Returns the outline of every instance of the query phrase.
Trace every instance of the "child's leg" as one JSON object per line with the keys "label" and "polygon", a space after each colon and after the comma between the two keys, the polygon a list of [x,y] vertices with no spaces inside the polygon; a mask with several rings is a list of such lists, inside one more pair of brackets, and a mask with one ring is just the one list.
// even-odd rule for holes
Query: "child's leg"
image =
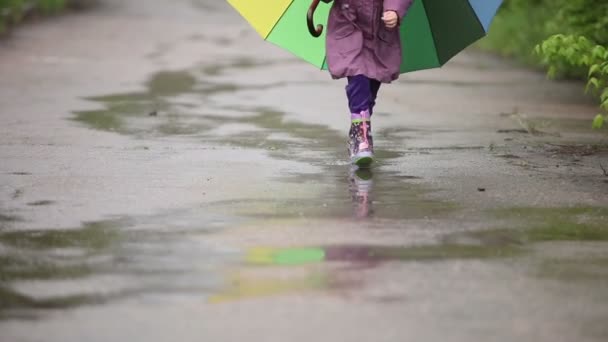
{"label": "child's leg", "polygon": [[351,114],[355,114],[359,115],[363,112],[370,111],[372,103],[372,92],[370,79],[363,75],[348,76],[348,85],[346,86],[346,90]]}
{"label": "child's leg", "polygon": [[373,162],[373,139],[371,133],[371,109],[373,101],[372,82],[366,76],[360,75],[348,77],[348,84],[346,88],[351,116],[351,126],[349,134],[349,151],[352,163],[363,167],[368,166]]}
{"label": "child's leg", "polygon": [[351,113],[355,113],[359,114],[365,111],[369,111],[371,116],[373,109],[376,103],[376,99],[382,83],[374,79],[371,79],[363,75],[354,76],[348,77],[348,83],[346,90],[349,102],[349,106]]}
{"label": "child's leg", "polygon": [[370,85],[371,96],[370,111],[370,115],[374,113],[373,112],[376,102],[376,100],[381,84],[382,83],[374,79],[369,79]]}

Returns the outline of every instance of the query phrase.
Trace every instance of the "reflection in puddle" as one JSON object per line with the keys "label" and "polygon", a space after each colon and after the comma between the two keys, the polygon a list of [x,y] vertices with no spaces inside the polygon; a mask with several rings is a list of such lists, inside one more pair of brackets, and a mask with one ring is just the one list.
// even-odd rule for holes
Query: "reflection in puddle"
{"label": "reflection in puddle", "polygon": [[370,217],[373,213],[372,205],[373,203],[372,199],[373,181],[373,173],[371,169],[365,169],[351,168],[349,176],[351,197],[353,202],[354,210],[354,218],[360,219]]}
{"label": "reflection in puddle", "polygon": [[7,227],[10,223],[17,222],[21,221],[23,219],[19,217],[20,216],[10,214],[2,213],[0,213],[0,228],[2,228]]}
{"label": "reflection in puddle", "polygon": [[120,222],[105,222],[85,224],[82,229],[66,230],[9,231],[0,233],[0,308],[6,310],[27,308],[31,309],[64,308],[76,306],[98,301],[98,295],[86,296],[77,292],[64,296],[47,298],[27,295],[14,290],[10,284],[18,282],[30,282],[85,278],[99,272],[112,264],[107,258],[111,250],[121,239],[121,234],[118,229]]}
{"label": "reflection in puddle", "polygon": [[[208,66],[201,75],[199,70],[190,70],[162,72],[153,75],[141,92],[94,97],[90,99],[100,103],[104,109],[76,113],[76,119],[92,128],[149,138],[178,135],[197,140],[206,145],[235,147],[245,149],[258,149],[272,158],[300,162],[320,168],[318,173],[300,172],[296,169],[290,170],[273,180],[279,183],[309,185],[320,190],[317,198],[289,198],[281,197],[274,200],[265,200],[254,198],[231,200],[210,204],[214,207],[229,207],[227,211],[258,219],[301,218],[372,218],[397,219],[438,218],[454,212],[459,206],[451,202],[427,198],[427,194],[433,190],[421,183],[419,177],[403,174],[397,171],[382,170],[382,165],[389,165],[402,156],[403,152],[387,149],[378,149],[377,156],[380,161],[376,177],[366,170],[349,170],[346,160],[346,135],[323,125],[287,119],[287,114],[272,108],[255,106],[214,106],[213,95],[221,93],[233,93],[236,97],[241,90],[264,90],[266,86],[244,86],[215,82],[209,74]],[[221,69],[261,68],[266,64],[262,61],[239,59],[215,66]],[[157,116],[148,115],[151,110],[160,110]],[[379,140],[386,136],[383,131],[378,131]],[[381,146],[394,146],[394,144],[381,141]],[[373,199],[373,192],[383,195]],[[226,131],[230,134],[218,134]]]}
{"label": "reflection in puddle", "polygon": [[[239,261],[234,251],[219,251],[205,244],[205,236],[233,225],[200,210],[145,218],[117,220],[84,224],[81,228],[64,230],[10,231],[0,233],[0,315],[28,312],[22,310],[70,308],[83,305],[105,303],[127,297],[154,294],[186,293],[195,296],[207,295],[211,303],[241,299],[315,291],[339,295],[345,291],[354,296],[376,281],[372,274],[386,265],[438,262],[453,260],[503,260],[507,258],[525,258],[527,264],[536,265],[530,275],[562,281],[575,281],[585,288],[607,283],[608,277],[606,269],[608,255],[602,242],[608,240],[605,223],[607,212],[605,208],[517,208],[500,210],[494,214],[499,218],[509,217],[514,228],[447,234],[437,244],[421,245],[384,245],[346,244],[293,247],[261,247],[246,249]],[[371,218],[371,172],[352,173],[350,192],[352,199],[350,207],[358,217]],[[104,276],[118,277],[113,286],[86,287],[82,285]],[[38,284],[42,292],[27,293],[19,284]],[[59,296],[51,293],[55,283],[66,287]],[[546,245],[547,241],[562,242],[559,246]],[[384,196],[373,188],[374,198]]]}
{"label": "reflection in puddle", "polygon": [[[602,208],[578,208],[532,209],[517,208],[500,211],[496,214],[519,218],[529,229],[500,229],[475,232],[446,234],[437,244],[420,245],[360,244],[338,244],[291,247],[263,247],[245,248],[241,254],[238,250],[217,250],[217,245],[204,243],[209,234],[227,229],[235,223],[215,224],[213,229],[200,226],[201,221],[211,225],[210,213],[192,212],[84,224],[80,229],[64,230],[12,231],[0,232],[0,315],[2,319],[20,317],[37,317],[34,313],[47,309],[67,309],[87,305],[110,305],[115,301],[133,297],[183,295],[196,299],[207,298],[208,303],[220,303],[281,295],[322,294],[344,299],[350,298],[386,302],[402,301],[400,292],[369,295],[369,289],[376,287],[383,277],[391,277],[391,272],[404,272],[407,265],[429,266],[456,260],[472,260],[501,263],[509,259],[518,260],[517,264],[531,265],[532,269],[520,275],[570,282],[590,291],[598,291],[597,286],[608,282],[605,245],[595,245],[608,238],[604,235],[606,210]],[[371,218],[370,193],[379,198],[383,196],[367,182],[373,178],[367,173],[359,173],[352,179],[350,208],[362,218]],[[565,244],[551,249],[544,244],[548,241],[561,241]],[[105,277],[112,279],[111,283],[98,282]],[[578,233],[564,234],[565,228]],[[424,276],[423,272],[411,274],[415,277]]]}
{"label": "reflection in puddle", "polygon": [[522,243],[554,241],[608,241],[608,208],[596,207],[543,208],[523,207],[503,209],[492,211],[495,217],[502,220],[508,220],[511,227],[478,232],[474,233],[479,237],[488,241],[505,239]]}
{"label": "reflection in puddle", "polygon": [[572,255],[550,258],[542,261],[539,266],[538,276],[545,278],[563,280],[573,283],[585,283],[593,282],[608,289],[608,253],[603,251],[594,255]]}
{"label": "reflection in puddle", "polygon": [[496,246],[445,244],[443,245],[413,246],[388,246],[384,245],[366,246],[335,246],[300,248],[254,248],[248,251],[245,259],[248,264],[257,265],[301,265],[322,262],[338,262],[351,264],[359,266],[376,266],[383,262],[396,261],[413,261],[473,258],[503,257],[514,255],[518,248],[514,246]]}
{"label": "reflection in puddle", "polygon": [[55,203],[55,201],[49,200],[39,200],[41,201],[36,201],[27,203],[28,206],[46,206],[51,205]]}
{"label": "reflection in puddle", "polygon": [[[228,273],[227,288],[209,297],[209,303],[219,303],[261,297],[299,293],[307,291],[319,291],[339,295],[346,291],[356,296],[357,291],[361,292],[369,283],[374,281],[374,277],[362,272],[372,271],[387,263],[402,262],[438,261],[442,260],[503,258],[521,255],[524,251],[520,246],[497,246],[445,244],[441,245],[415,246],[353,245],[318,247],[276,248],[251,248],[244,257],[246,268],[234,270]],[[259,267],[270,267],[276,267],[269,270]]]}
{"label": "reflection in puddle", "polygon": [[[560,281],[576,281],[580,286],[596,291],[608,282],[608,255],[603,244],[597,245],[598,241],[608,241],[608,232],[605,224],[607,212],[605,208],[514,208],[500,210],[494,213],[499,218],[507,216],[516,224],[518,218],[522,228],[500,229],[450,234],[444,235],[441,244],[410,246],[370,245],[335,245],[331,246],[279,248],[263,247],[249,249],[244,256],[244,265],[228,273],[227,287],[209,298],[210,303],[219,303],[263,297],[316,291],[341,296],[345,291],[356,297],[375,281],[375,277],[368,272],[376,270],[383,266],[396,263],[459,260],[503,260],[507,258],[517,258],[530,265],[529,276],[553,279]],[[356,173],[351,173],[353,201],[356,216],[367,217],[371,213],[369,195],[371,174],[365,173],[362,179],[356,178]],[[559,245],[547,245],[547,241],[561,241]],[[400,299],[391,297],[391,302]],[[358,187],[363,184],[363,191]]]}
{"label": "reflection in puddle", "polygon": [[[212,269],[230,258],[230,254],[220,254],[200,241],[200,237],[226,224],[209,214],[199,210],[173,213],[168,217],[156,216],[85,223],[81,227],[70,229],[16,230],[0,231],[0,318],[25,317],[35,318],[44,309],[65,309],[94,304],[102,304],[130,297],[192,293],[200,293],[213,285]],[[187,227],[182,227],[178,222],[188,222]],[[199,260],[206,261],[199,265]]]}

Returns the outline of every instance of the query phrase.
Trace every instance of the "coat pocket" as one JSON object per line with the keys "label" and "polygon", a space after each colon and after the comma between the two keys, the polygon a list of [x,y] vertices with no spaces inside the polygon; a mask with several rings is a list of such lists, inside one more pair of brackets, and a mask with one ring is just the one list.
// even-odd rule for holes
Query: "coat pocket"
{"label": "coat pocket", "polygon": [[389,30],[385,28],[380,28],[378,34],[378,40],[376,45],[375,52],[378,61],[387,72],[392,75],[398,73],[399,71],[402,59],[402,54],[399,29]]}
{"label": "coat pocket", "polygon": [[340,24],[340,26],[336,28],[335,33],[333,38],[336,40],[341,40],[348,37],[354,33],[357,29],[352,23],[348,22],[343,22],[345,23]]}
{"label": "coat pocket", "polygon": [[363,47],[363,39],[362,32],[356,28],[352,27],[345,31],[339,36],[332,37],[328,37],[327,42],[327,50],[328,54],[330,54],[346,56],[354,54],[356,55]]}
{"label": "coat pocket", "polygon": [[327,48],[328,54],[339,55],[349,55],[357,51],[361,50],[363,45],[362,34],[359,28],[355,23],[357,18],[357,14],[356,10],[347,4],[342,4],[341,8],[334,8],[331,13],[328,25]]}
{"label": "coat pocket", "polygon": [[398,28],[392,29],[388,29],[383,26],[381,23],[382,27],[378,30],[378,37],[381,43],[381,44],[385,44],[391,46],[393,46],[398,45],[400,39],[399,30]]}

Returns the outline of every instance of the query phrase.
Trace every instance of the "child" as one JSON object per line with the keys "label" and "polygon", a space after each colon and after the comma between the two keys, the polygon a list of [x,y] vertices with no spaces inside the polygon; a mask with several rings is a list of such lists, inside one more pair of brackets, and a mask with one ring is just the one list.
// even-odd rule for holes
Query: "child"
{"label": "child", "polygon": [[[371,135],[371,118],[376,99],[381,83],[388,83],[399,78],[402,55],[399,27],[402,20],[414,0],[335,0],[329,16],[326,45],[328,67],[333,79],[348,78],[346,90],[351,114],[351,126],[349,136],[349,152],[352,163],[362,167],[369,166],[373,161],[373,139]],[[327,3],[333,0],[322,0]]]}

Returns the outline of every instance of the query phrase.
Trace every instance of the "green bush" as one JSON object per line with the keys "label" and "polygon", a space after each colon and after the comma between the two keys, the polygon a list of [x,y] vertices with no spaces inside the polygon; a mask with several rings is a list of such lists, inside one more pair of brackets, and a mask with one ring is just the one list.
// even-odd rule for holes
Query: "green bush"
{"label": "green bush", "polygon": [[583,36],[597,44],[606,46],[608,43],[608,12],[608,3],[604,0],[558,0],[559,5],[557,15],[555,18],[547,23],[547,27],[556,32]]}
{"label": "green bush", "polygon": [[557,10],[554,6],[552,0],[506,0],[500,10],[491,27],[487,38],[480,41],[479,46],[483,49],[493,51],[505,56],[514,58],[527,64],[536,65],[540,62],[540,58],[533,54],[534,47],[540,42],[559,31],[551,31],[547,24],[556,14]]}
{"label": "green bush", "polygon": [[536,54],[542,58],[542,64],[548,67],[549,77],[574,76],[587,79],[587,90],[598,96],[601,108],[604,112],[597,115],[593,122],[593,128],[603,128],[608,110],[608,31],[608,3],[604,0],[561,0],[561,6],[556,17],[547,23],[547,27],[555,31],[560,30],[563,34],[553,35],[536,46]]}
{"label": "green bush", "polygon": [[14,25],[21,21],[25,15],[33,11],[39,11],[45,13],[54,13],[64,8],[67,4],[68,0],[3,0],[0,4],[0,33],[6,31],[9,27]]}
{"label": "green bush", "polygon": [[597,115],[593,122],[593,128],[599,128],[603,127],[608,111],[608,49],[591,41],[587,38],[583,36],[568,35],[559,34],[551,37],[536,47],[537,54],[543,57],[542,63],[548,66],[548,73],[550,77],[556,77],[565,73],[572,71],[586,70],[586,76],[588,80],[587,87],[587,91],[591,91],[599,97],[601,102],[600,107],[606,112]]}
{"label": "green bush", "polygon": [[[588,80],[587,90],[594,93],[599,98],[603,112],[608,113],[608,28],[608,1],[604,0],[506,0],[497,17],[486,39],[479,44],[481,48],[501,53],[506,56],[514,57],[525,62],[547,68],[549,76],[555,78],[576,78]],[[603,114],[596,117],[592,126],[597,128],[602,127],[607,116]]]}

